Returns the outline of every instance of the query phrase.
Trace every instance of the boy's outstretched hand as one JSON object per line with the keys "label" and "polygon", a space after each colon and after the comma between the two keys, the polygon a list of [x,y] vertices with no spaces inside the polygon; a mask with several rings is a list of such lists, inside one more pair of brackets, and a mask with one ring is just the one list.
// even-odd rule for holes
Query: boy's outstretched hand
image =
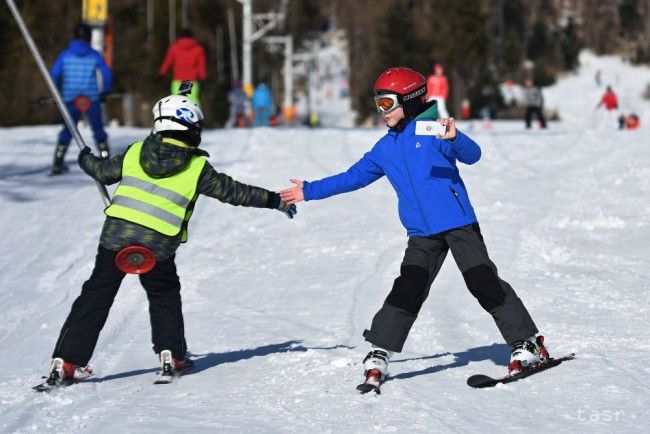
{"label": "boy's outstretched hand", "polygon": [[294,204],[300,202],[304,200],[303,187],[303,181],[298,179],[290,179],[291,184],[292,182],[296,186],[286,189],[279,192],[281,198],[283,202],[290,204]]}

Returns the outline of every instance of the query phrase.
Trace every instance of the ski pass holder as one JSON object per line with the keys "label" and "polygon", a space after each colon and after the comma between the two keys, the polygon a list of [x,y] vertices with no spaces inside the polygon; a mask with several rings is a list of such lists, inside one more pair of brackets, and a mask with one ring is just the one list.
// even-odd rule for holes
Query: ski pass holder
{"label": "ski pass holder", "polygon": [[125,273],[130,274],[144,274],[152,270],[156,263],[155,255],[151,250],[142,246],[135,245],[125,247],[118,252],[115,259],[116,266]]}
{"label": "ski pass holder", "polygon": [[437,135],[443,136],[446,132],[445,126],[442,125],[436,121],[425,120],[416,121],[415,128],[415,135],[439,136]]}

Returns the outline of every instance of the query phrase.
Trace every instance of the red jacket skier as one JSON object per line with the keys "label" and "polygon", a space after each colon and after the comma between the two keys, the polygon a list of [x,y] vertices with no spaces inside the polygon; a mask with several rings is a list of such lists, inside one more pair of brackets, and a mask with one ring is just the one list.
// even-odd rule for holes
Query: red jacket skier
{"label": "red jacket skier", "polygon": [[192,92],[189,96],[194,102],[199,103],[199,81],[207,79],[207,73],[205,53],[204,48],[194,37],[190,29],[183,29],[179,38],[168,49],[159,71],[160,76],[166,75],[171,67],[172,73],[172,77],[171,94],[178,94],[179,85],[181,81],[193,81]]}
{"label": "red jacket skier", "polygon": [[606,86],[606,90],[597,106],[598,107],[604,106],[606,110],[614,110],[618,108],[618,104],[617,97],[613,90],[612,90],[611,86]]}
{"label": "red jacket skier", "polygon": [[442,118],[448,118],[449,116],[446,106],[446,102],[449,92],[449,84],[443,68],[441,64],[436,63],[433,70],[433,74],[428,77],[426,82],[427,94],[427,101],[436,100],[438,112]]}

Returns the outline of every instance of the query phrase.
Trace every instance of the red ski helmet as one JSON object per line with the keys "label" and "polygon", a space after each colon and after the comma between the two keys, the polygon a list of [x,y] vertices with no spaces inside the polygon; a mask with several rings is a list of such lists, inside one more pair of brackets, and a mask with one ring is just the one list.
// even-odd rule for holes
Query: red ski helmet
{"label": "red ski helmet", "polygon": [[403,107],[406,119],[411,119],[418,115],[425,106],[427,90],[426,85],[426,79],[419,73],[407,67],[391,67],[380,74],[374,85],[374,97],[389,94],[397,95],[398,101]]}

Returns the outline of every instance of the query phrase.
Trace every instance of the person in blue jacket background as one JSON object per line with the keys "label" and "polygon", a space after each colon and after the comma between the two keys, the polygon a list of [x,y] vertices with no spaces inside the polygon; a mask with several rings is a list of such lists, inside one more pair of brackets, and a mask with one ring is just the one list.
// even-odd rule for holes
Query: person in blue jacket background
{"label": "person in blue jacket background", "polygon": [[271,91],[267,85],[263,82],[256,87],[252,96],[251,104],[252,104],[254,115],[254,120],[253,122],[254,126],[270,126],[270,116],[272,112],[273,104]]}
{"label": "person in blue jacket background", "polygon": [[[104,95],[111,90],[112,82],[112,72],[105,62],[101,54],[90,46],[91,34],[91,29],[86,23],[78,23],[73,30],[73,37],[66,48],[58,55],[50,71],[51,76],[61,91],[62,97],[74,122],[77,123],[84,111],[93,131],[93,135],[101,157],[105,159],[109,158],[110,153],[107,141],[107,135],[104,129],[100,101]],[[73,136],[64,121],[56,147],[51,175],[59,175],[67,170],[64,160],[67,149]],[[97,69],[101,74],[101,89],[97,79]]]}
{"label": "person in blue jacket background", "polygon": [[280,191],[281,199],[288,203],[321,199],[362,188],[385,175],[397,193],[400,219],[409,237],[400,273],[380,310],[374,316],[370,329],[364,331],[364,338],[374,346],[364,360],[365,374],[379,381],[386,376],[389,357],[395,352],[401,352],[405,341],[432,284],[450,250],[464,278],[467,287],[483,308],[491,314],[504,339],[512,348],[509,372],[517,372],[530,365],[542,362],[549,357],[535,323],[511,286],[499,277],[496,266],[490,259],[466,188],[460,176],[457,163],[474,164],[480,159],[481,150],[473,140],[456,129],[454,118],[439,119],[435,100],[426,103],[426,79],[420,74],[406,67],[395,67],[382,72],[374,86],[374,103],[390,130],[362,158],[345,172],[315,181],[290,180],[296,186]]}

